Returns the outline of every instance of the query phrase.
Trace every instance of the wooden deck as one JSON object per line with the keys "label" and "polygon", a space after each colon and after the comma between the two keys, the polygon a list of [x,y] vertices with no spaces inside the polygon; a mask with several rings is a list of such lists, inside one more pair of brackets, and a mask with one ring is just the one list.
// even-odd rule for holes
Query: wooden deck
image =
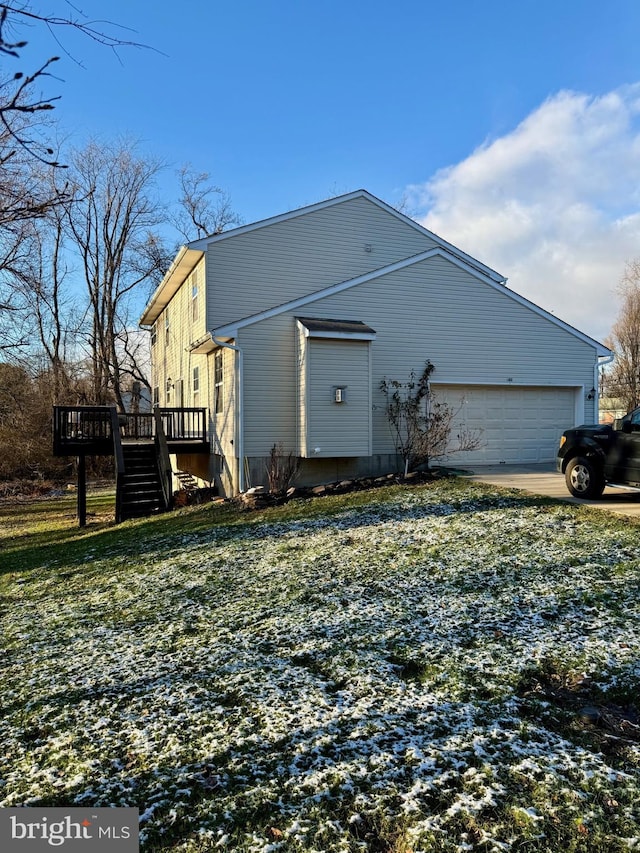
{"label": "wooden deck", "polygon": [[172,484],[171,453],[210,453],[210,444],[207,437],[207,410],[203,408],[157,408],[149,413],[118,413],[113,406],[55,406],[53,413],[53,453],[57,456],[77,456],[78,492],[78,519],[81,527],[86,524],[86,456],[113,455],[116,475],[116,497],[115,516],[116,522],[166,511],[173,505]]}
{"label": "wooden deck", "polygon": [[[114,443],[112,406],[55,406],[53,421],[53,453],[57,456],[79,456],[114,455]],[[162,408],[158,410],[165,439],[170,453],[210,453],[210,444],[207,435],[207,410],[203,408]],[[121,443],[155,443],[157,436],[157,423],[154,412],[146,413],[117,413],[117,422]]]}

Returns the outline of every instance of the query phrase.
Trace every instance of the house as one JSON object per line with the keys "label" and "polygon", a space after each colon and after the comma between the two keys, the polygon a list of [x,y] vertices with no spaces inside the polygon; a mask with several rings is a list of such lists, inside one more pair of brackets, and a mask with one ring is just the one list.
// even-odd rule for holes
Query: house
{"label": "house", "polygon": [[161,407],[208,407],[211,456],[180,454],[173,464],[207,481],[214,480],[227,496],[265,481],[265,462],[274,443],[301,458],[299,482],[314,483],[397,470],[397,457],[379,386],[383,377],[402,380],[429,360],[435,365],[432,391],[456,409],[459,424],[482,431],[482,448],[450,462],[472,465],[552,461],[561,431],[577,423],[597,420],[598,361],[611,354],[607,348],[508,288],[504,277],[362,189],[184,245],[142,314],[141,325],[151,329],[153,403]]}

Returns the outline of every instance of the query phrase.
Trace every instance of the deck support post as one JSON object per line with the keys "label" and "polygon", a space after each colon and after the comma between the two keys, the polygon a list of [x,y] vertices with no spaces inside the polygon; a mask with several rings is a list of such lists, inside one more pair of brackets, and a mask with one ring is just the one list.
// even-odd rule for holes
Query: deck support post
{"label": "deck support post", "polygon": [[84,453],[77,457],[77,511],[79,527],[86,527],[86,457]]}

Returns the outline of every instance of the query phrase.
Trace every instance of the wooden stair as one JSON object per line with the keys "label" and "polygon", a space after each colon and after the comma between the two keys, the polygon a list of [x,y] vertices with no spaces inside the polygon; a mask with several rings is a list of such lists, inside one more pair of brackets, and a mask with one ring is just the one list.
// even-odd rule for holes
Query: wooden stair
{"label": "wooden stair", "polygon": [[155,447],[152,442],[131,444],[123,443],[122,447],[125,464],[125,471],[122,475],[118,488],[119,495],[120,521],[132,518],[139,518],[159,513],[164,511],[164,501]]}
{"label": "wooden stair", "polygon": [[181,489],[188,493],[196,492],[199,488],[198,482],[190,473],[180,470],[174,471],[174,473],[177,480],[179,481]]}

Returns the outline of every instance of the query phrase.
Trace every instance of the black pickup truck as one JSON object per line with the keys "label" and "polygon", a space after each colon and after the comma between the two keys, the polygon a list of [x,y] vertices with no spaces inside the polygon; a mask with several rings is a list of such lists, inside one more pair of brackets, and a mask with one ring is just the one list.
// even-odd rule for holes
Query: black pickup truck
{"label": "black pickup truck", "polygon": [[636,408],[612,425],[582,425],[565,431],[560,440],[557,458],[557,470],[564,474],[568,490],[578,498],[593,499],[601,495],[606,485],[615,485],[640,489],[640,408]]}

